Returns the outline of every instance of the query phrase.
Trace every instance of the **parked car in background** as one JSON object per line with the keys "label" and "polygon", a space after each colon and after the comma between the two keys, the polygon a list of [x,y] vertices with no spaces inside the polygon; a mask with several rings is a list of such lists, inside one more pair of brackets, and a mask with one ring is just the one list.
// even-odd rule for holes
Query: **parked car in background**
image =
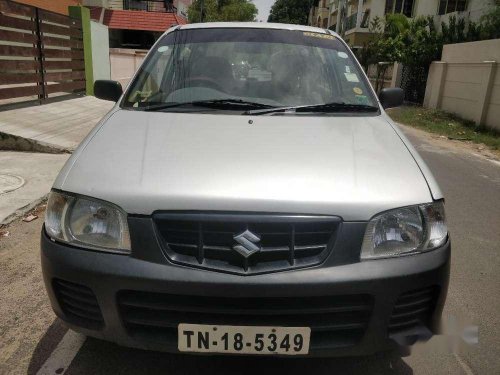
{"label": "parked car in background", "polygon": [[450,247],[442,193],[426,165],[383,110],[403,103],[401,89],[384,89],[378,99],[358,63],[344,41],[332,31],[303,26],[276,24],[213,23],[178,26],[167,31],[155,44],[124,94],[118,82],[96,81],[96,96],[118,102],[114,108],[96,127],[67,162],[53,186],[41,239],[43,275],[54,312],[73,330],[126,346],[175,352],[262,355],[332,356],[368,354],[404,348],[418,340],[426,340],[438,329],[449,277]]}

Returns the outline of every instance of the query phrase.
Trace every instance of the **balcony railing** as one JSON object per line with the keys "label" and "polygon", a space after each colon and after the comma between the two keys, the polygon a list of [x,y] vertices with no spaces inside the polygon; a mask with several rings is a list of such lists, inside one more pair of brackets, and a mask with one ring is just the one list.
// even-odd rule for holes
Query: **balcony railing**
{"label": "balcony railing", "polygon": [[[357,20],[357,13],[355,13],[350,16],[346,18],[345,28],[345,32],[353,29],[356,28]],[[367,11],[362,13],[361,17],[361,21],[360,28],[368,28],[369,26],[369,20],[370,16],[369,11]]]}
{"label": "balcony railing", "polygon": [[172,13],[176,13],[177,9],[174,7],[172,2],[165,0],[123,0],[123,10],[131,10],[153,12]]}
{"label": "balcony railing", "polygon": [[356,27],[357,19],[357,12],[346,18],[345,29],[347,31],[348,31],[355,28]]}

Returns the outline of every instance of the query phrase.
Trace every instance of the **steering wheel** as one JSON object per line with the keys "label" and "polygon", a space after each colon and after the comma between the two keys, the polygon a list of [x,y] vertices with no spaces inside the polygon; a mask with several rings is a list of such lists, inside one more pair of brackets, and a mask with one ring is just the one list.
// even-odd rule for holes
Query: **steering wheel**
{"label": "steering wheel", "polygon": [[216,80],[209,77],[203,76],[200,76],[196,77],[192,77],[188,78],[185,82],[187,87],[200,87],[198,86],[212,88],[223,92],[225,91],[221,84],[216,81]]}

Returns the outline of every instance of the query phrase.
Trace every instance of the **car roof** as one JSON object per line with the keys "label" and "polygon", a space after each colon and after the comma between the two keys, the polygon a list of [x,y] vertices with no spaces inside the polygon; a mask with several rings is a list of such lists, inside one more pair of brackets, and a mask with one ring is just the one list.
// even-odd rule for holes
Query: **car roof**
{"label": "car roof", "polygon": [[[209,23],[200,23],[186,24],[179,27],[178,29],[184,30],[191,29],[218,28],[249,28],[270,29],[295,30],[327,34],[328,32],[327,30],[315,27],[302,25],[288,24],[275,23],[259,22],[211,22]],[[332,33],[337,36],[337,34],[333,32]]]}

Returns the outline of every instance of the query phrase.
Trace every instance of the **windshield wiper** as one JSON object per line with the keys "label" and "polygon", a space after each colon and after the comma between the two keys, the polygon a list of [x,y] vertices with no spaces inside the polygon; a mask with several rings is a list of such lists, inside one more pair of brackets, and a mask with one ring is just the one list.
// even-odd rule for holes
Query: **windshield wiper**
{"label": "windshield wiper", "polygon": [[165,103],[144,107],[143,108],[144,111],[160,111],[166,109],[177,107],[188,106],[213,108],[222,109],[230,109],[251,108],[255,110],[260,109],[260,110],[267,109],[275,108],[276,107],[267,104],[248,101],[245,100],[228,98],[229,99],[217,99],[203,100],[188,102],[177,102]]}
{"label": "windshield wiper", "polygon": [[251,115],[257,115],[291,111],[289,112],[322,112],[326,113],[331,112],[376,112],[380,109],[378,107],[370,105],[358,104],[354,104],[339,102],[334,102],[330,103],[299,106],[277,107],[264,109],[250,110],[244,114]]}

